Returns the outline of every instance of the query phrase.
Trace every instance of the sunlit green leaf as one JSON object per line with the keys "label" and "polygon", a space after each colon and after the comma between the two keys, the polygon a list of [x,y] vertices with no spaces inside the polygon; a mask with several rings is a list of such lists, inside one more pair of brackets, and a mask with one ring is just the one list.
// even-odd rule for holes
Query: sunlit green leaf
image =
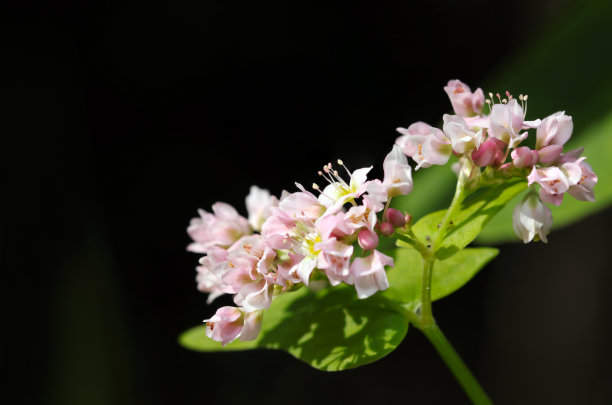
{"label": "sunlit green leaf", "polygon": [[[461,204],[460,208],[452,218],[447,234],[437,251],[437,257],[441,259],[447,258],[458,252],[476,238],[483,228],[509,201],[526,188],[526,182],[521,180],[511,180],[499,185],[488,187],[471,195]],[[425,216],[413,226],[413,231],[426,245],[428,241],[435,239],[438,232],[438,227],[445,215],[445,209]]]}
{"label": "sunlit green leaf", "polygon": [[283,294],[273,301],[271,308],[265,312],[262,330],[257,340],[250,342],[235,342],[223,347],[205,336],[203,325],[193,328],[182,334],[179,340],[182,345],[192,350],[205,351],[228,351],[258,348],[279,349],[286,351],[316,368],[328,371],[334,371],[353,368],[378,360],[395,349],[403,339],[408,329],[408,322],[385,297],[379,294],[364,300],[358,299],[354,288],[349,286],[323,289],[315,293],[306,288],[290,293]]}
{"label": "sunlit green leaf", "polygon": [[[494,248],[467,248],[444,260],[436,260],[433,271],[432,282],[432,300],[440,299],[452,293],[460,288],[473,278],[473,276],[498,254],[498,250]],[[383,293],[386,297],[399,302],[408,304],[413,310],[419,305],[420,301],[422,280],[423,264],[420,254],[412,248],[399,248],[395,254],[395,267],[388,272],[390,288]]]}

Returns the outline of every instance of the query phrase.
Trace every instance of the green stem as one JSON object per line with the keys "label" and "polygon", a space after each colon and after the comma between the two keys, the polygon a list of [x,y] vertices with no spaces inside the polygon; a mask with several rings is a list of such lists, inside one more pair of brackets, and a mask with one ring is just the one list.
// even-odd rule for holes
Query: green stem
{"label": "green stem", "polygon": [[431,245],[425,246],[411,230],[404,235],[398,235],[399,239],[409,243],[419,251],[423,259],[423,274],[421,296],[421,310],[419,315],[413,314],[407,318],[425,334],[473,403],[477,405],[486,404],[493,404],[483,389],[438,327],[432,314],[431,291],[432,278],[436,257],[436,253],[447,234],[449,226],[466,195],[466,185],[467,177],[464,169],[461,170],[452,202],[447,210]]}
{"label": "green stem", "polygon": [[462,387],[467,395],[475,405],[492,405],[491,400],[460,357],[435,323],[422,327],[421,330],[436,349],[441,357]]}
{"label": "green stem", "polygon": [[420,321],[422,325],[435,324],[432,311],[431,296],[431,286],[434,262],[435,262],[435,256],[432,256],[425,259],[424,260],[423,276],[421,294],[421,314]]}
{"label": "green stem", "polygon": [[438,249],[440,243],[446,235],[448,228],[452,218],[456,212],[459,208],[465,197],[465,185],[463,181],[458,181],[453,199],[440,225],[434,241],[434,250]]}

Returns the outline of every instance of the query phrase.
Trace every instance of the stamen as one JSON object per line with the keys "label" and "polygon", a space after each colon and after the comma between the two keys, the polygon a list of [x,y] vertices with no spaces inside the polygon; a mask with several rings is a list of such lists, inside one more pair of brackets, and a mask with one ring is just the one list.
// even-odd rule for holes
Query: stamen
{"label": "stamen", "polygon": [[318,174],[324,178],[329,184],[332,184],[333,183],[332,179],[324,174],[323,172],[319,171]]}
{"label": "stamen", "polygon": [[352,178],[352,174],[349,170],[347,166],[346,167],[341,159],[338,159],[337,161],[339,165],[341,165],[346,171],[350,178]]}

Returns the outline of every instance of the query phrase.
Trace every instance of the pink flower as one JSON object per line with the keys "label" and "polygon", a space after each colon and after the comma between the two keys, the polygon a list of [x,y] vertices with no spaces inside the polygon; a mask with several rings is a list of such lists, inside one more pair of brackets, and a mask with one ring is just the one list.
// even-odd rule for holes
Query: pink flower
{"label": "pink flower", "polygon": [[251,186],[249,194],[246,198],[246,205],[248,213],[248,219],[249,223],[254,230],[260,231],[262,225],[269,216],[271,215],[270,210],[271,207],[278,206],[279,200],[275,197],[270,195],[269,191],[253,185]]}
{"label": "pink flower", "polygon": [[444,88],[445,91],[448,95],[455,113],[460,116],[465,117],[476,115],[481,113],[484,102],[484,92],[479,87],[473,94],[467,85],[458,80],[450,80]]}
{"label": "pink flower", "polygon": [[539,162],[543,164],[551,164],[558,160],[562,153],[563,147],[562,145],[549,145],[545,146],[537,151],[538,154]]}
{"label": "pink flower", "polygon": [[581,169],[581,176],[577,183],[569,188],[568,192],[576,199],[582,201],[587,201],[594,202],[595,198],[593,190],[594,187],[598,181],[598,177],[592,170],[591,166],[587,163],[579,159],[579,165]]}
{"label": "pink flower", "polygon": [[375,250],[370,255],[364,258],[359,257],[354,259],[350,267],[351,279],[347,282],[354,283],[359,299],[367,298],[374,294],[378,291],[387,289],[389,285],[385,270],[385,266],[393,266],[393,259]]}
{"label": "pink flower", "polygon": [[489,133],[494,137],[500,140],[514,148],[523,140],[527,137],[527,133],[518,133],[523,129],[524,117],[524,113],[522,108],[518,103],[516,99],[512,99],[506,104],[494,104],[489,117],[490,123]]}
{"label": "pink flower", "polygon": [[261,277],[259,280],[244,284],[234,297],[234,302],[238,305],[242,306],[245,310],[250,311],[260,310],[269,308],[272,300],[272,294],[274,286],[273,277]]}
{"label": "pink flower", "polygon": [[536,137],[536,149],[540,149],[549,145],[557,145],[562,146],[570,139],[573,129],[573,124],[571,116],[566,116],[564,112],[558,112],[551,115],[543,120],[537,130]]}
{"label": "pink flower", "polygon": [[540,200],[536,194],[530,192],[515,208],[513,212],[513,227],[518,237],[522,239],[524,243],[530,242],[537,235],[543,242],[547,242],[547,237],[553,222],[552,214],[549,208]]}
{"label": "pink flower", "polygon": [[240,239],[228,252],[227,259],[225,260],[222,280],[228,291],[235,294],[234,300],[236,304],[242,306],[248,311],[269,308],[273,284],[276,276],[270,269],[276,256],[276,251],[268,247],[260,235],[253,235]]}
{"label": "pink flower", "polygon": [[581,177],[582,171],[578,163],[564,163],[561,167],[553,166],[542,168],[538,168],[534,167],[528,177],[528,186],[536,182],[541,185],[540,192],[540,198],[545,202],[559,206],[563,198],[563,194],[572,186],[577,184]]}
{"label": "pink flower", "polygon": [[413,159],[417,164],[416,171],[421,167],[427,168],[433,165],[443,165],[447,163],[452,151],[451,141],[447,137],[440,129],[432,127],[422,122],[418,122],[411,125],[407,128],[397,128],[397,131],[403,135],[396,139],[396,144],[400,146],[405,154]]}
{"label": "pink flower", "polygon": [[281,262],[277,265],[277,277],[276,284],[285,287],[291,286],[291,285],[296,283],[301,282],[301,280],[296,273],[299,264],[305,256],[288,252],[288,259]]}
{"label": "pink flower", "polygon": [[327,276],[332,286],[338,285],[341,282],[345,281],[350,274],[350,259],[353,253],[353,246],[347,245],[338,241],[334,238],[318,243],[315,248],[319,250],[317,266],[320,269],[325,270]]}
{"label": "pink flower", "polygon": [[187,230],[188,233],[195,242],[188,245],[188,250],[197,253],[206,253],[215,247],[228,248],[242,236],[250,233],[248,221],[237,212],[231,205],[221,202],[217,202],[212,206],[213,214],[209,213],[204,210],[197,210],[201,217],[192,219]]}
{"label": "pink flower", "polygon": [[279,217],[279,218],[291,221],[304,219],[307,220],[315,220],[321,216],[326,211],[326,207],[320,203],[316,196],[306,190],[298,183],[295,184],[302,191],[289,194],[281,200],[277,209],[271,207],[271,212]]}
{"label": "pink flower", "polygon": [[367,189],[369,182],[367,182],[367,175],[372,168],[371,166],[366,168],[357,169],[351,173],[346,167],[340,159],[338,163],[345,168],[350,177],[349,183],[343,180],[339,173],[331,168],[331,164],[326,167],[326,172],[330,177],[330,183],[319,196],[319,202],[333,212],[340,210],[345,203],[352,201],[356,198],[360,197]]}
{"label": "pink flower", "polygon": [[520,168],[531,167],[535,165],[538,161],[539,156],[537,151],[533,151],[527,147],[523,146],[516,149],[511,152],[511,156],[515,167]]}
{"label": "pink flower", "polygon": [[401,149],[398,145],[394,145],[391,152],[386,156],[383,163],[384,177],[382,184],[387,190],[387,195],[390,197],[409,194],[411,192],[413,185],[411,170],[405,155],[403,154]]}
{"label": "pink flower", "polygon": [[214,316],[204,321],[206,324],[206,335],[213,340],[221,342],[224,346],[238,338],[242,341],[254,340],[258,335],[261,329],[262,311],[257,311],[248,313],[239,308],[225,306],[218,309]]}
{"label": "pink flower", "polygon": [[464,119],[459,116],[446,114],[442,117],[444,122],[443,129],[444,132],[451,141],[453,151],[462,154],[473,150],[479,147],[483,140],[483,133],[482,128],[475,132],[471,131]]}
{"label": "pink flower", "polygon": [[207,256],[202,257],[199,261],[200,265],[196,267],[197,274],[196,277],[197,287],[200,291],[210,293],[207,299],[207,303],[211,303],[214,299],[223,294],[228,293],[232,293],[232,289],[223,280],[226,268],[225,263],[228,252],[224,249],[216,248],[208,252]]}
{"label": "pink flower", "polygon": [[[345,213],[341,212],[323,216],[316,223],[316,228],[322,240],[326,241],[332,238],[342,238],[352,234],[360,227],[364,225],[362,224],[357,225],[347,217]],[[356,206],[351,208],[357,208]]]}

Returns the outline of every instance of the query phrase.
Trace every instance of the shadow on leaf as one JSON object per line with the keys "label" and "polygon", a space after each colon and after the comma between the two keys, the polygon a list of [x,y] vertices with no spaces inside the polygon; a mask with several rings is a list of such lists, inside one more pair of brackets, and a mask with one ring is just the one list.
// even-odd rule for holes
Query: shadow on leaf
{"label": "shadow on leaf", "polygon": [[257,346],[285,350],[294,356],[321,370],[332,371],[347,369],[370,363],[383,357],[392,351],[401,343],[408,329],[408,323],[402,315],[395,311],[389,301],[378,295],[362,300],[357,298],[354,288],[341,286],[301,295],[285,308],[283,315],[275,326],[264,330]]}

